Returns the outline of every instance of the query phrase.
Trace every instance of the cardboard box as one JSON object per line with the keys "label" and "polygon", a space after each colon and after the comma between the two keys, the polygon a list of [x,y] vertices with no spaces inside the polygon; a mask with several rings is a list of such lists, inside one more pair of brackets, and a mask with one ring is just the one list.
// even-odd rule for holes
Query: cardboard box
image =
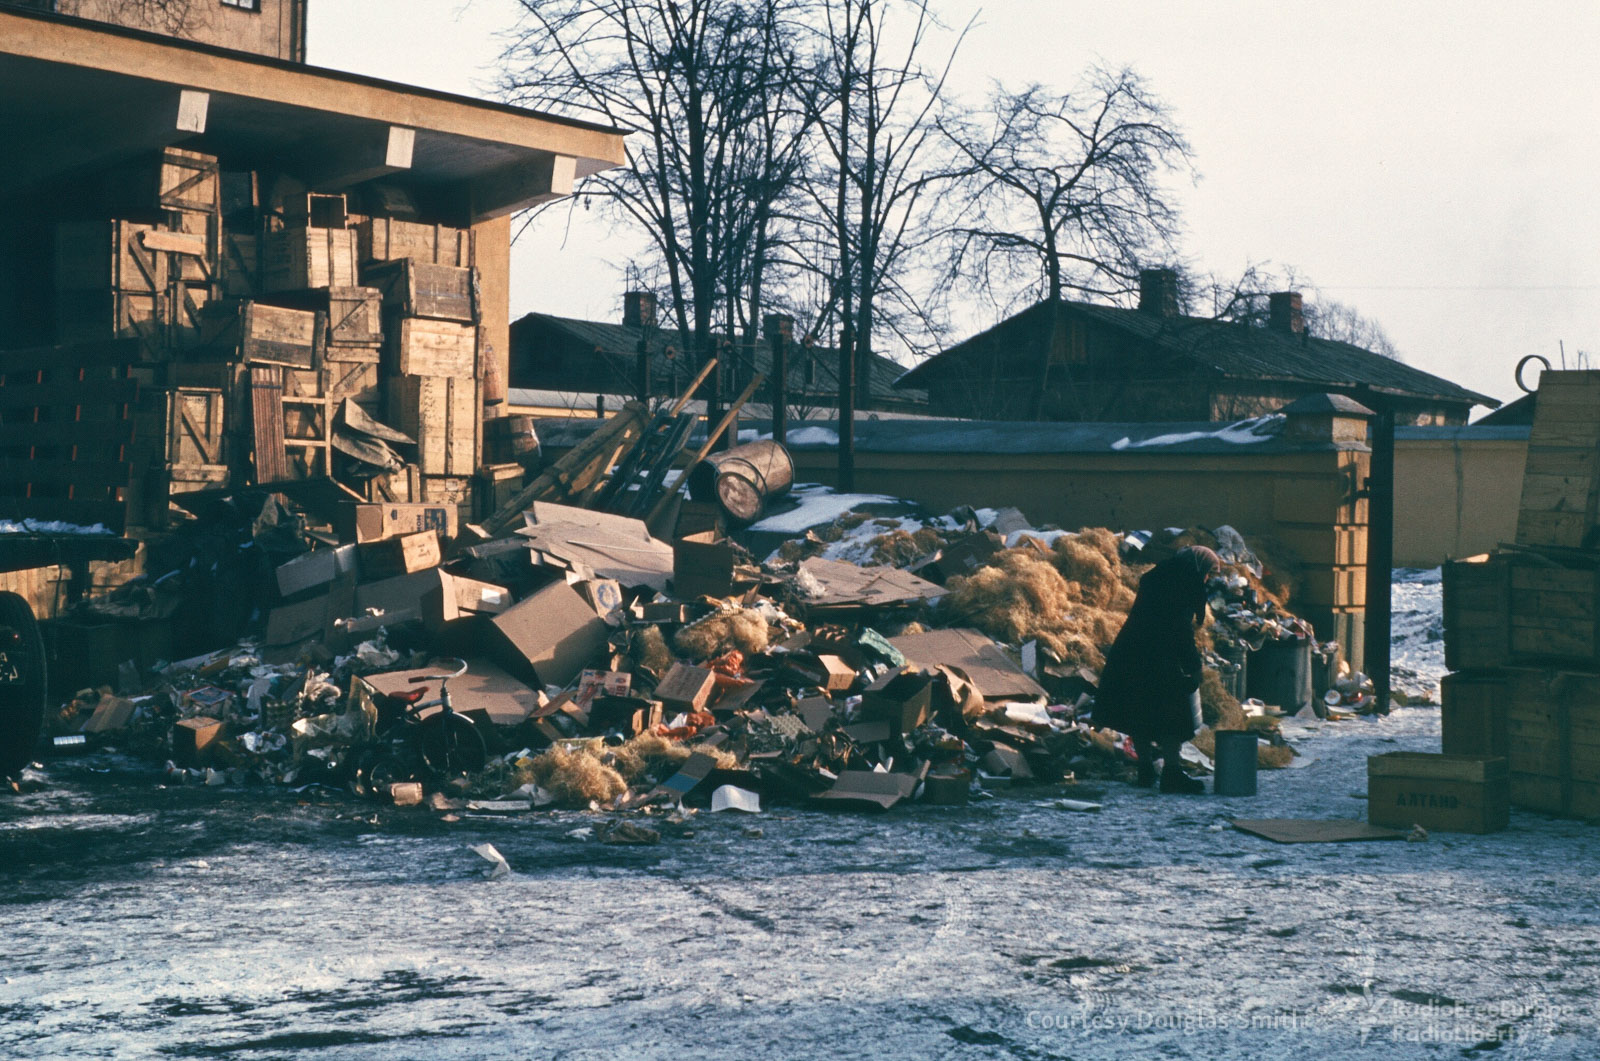
{"label": "cardboard box", "polygon": [[501,614],[514,604],[513,594],[504,587],[439,570],[435,572],[438,582],[423,595],[420,603],[425,626],[432,632],[440,632],[450,624],[478,616],[491,616]]}
{"label": "cardboard box", "polygon": [[441,561],[441,550],[439,536],[436,531],[431,529],[387,538],[359,545],[361,571],[364,578],[371,580],[383,579],[425,571],[438,566]]}
{"label": "cardboard box", "polygon": [[184,767],[202,767],[212,759],[213,747],[223,734],[224,723],[218,719],[202,716],[181,720],[174,725],[172,732],[174,762]]}
{"label": "cardboard box", "polygon": [[557,582],[538,591],[494,618],[495,648],[505,667],[513,676],[541,685],[568,686],[607,644],[609,629],[582,596],[564,582]]}
{"label": "cardboard box", "polygon": [[822,733],[833,717],[833,703],[828,697],[809,697],[799,701],[795,710],[810,730],[815,733]]}
{"label": "cardboard box", "polygon": [[283,605],[269,611],[263,641],[267,646],[283,646],[323,634],[329,617],[330,595],[324,594],[309,600]]}
{"label": "cardboard box", "polygon": [[[495,724],[516,725],[548,707],[541,692],[516,679],[484,658],[469,657],[467,674],[449,681],[453,711],[483,711]],[[392,695],[422,688],[424,701],[439,697],[440,681],[411,684],[411,677],[440,673],[438,666],[418,669],[366,675],[362,680],[379,692]]]}
{"label": "cardboard box", "polygon": [[703,533],[692,538],[674,541],[672,546],[673,560],[673,584],[676,594],[681,597],[691,598],[703,596],[724,597],[734,593],[734,571],[736,563],[736,553],[733,545],[725,541],[716,541],[713,533]]}
{"label": "cardboard box", "polygon": [[316,587],[326,585],[347,574],[354,576],[357,570],[357,553],[355,545],[347,545],[332,549],[316,549],[277,567],[276,577],[279,594],[286,598]]}
{"label": "cardboard box", "polygon": [[971,773],[963,769],[953,773],[930,772],[925,779],[922,800],[930,805],[943,806],[965,806],[969,801]]}
{"label": "cardboard box", "polygon": [[860,809],[887,810],[911,796],[919,780],[916,775],[867,771],[845,771],[840,773],[833,786],[828,790],[812,797],[818,801]]}
{"label": "cardboard box", "polygon": [[356,503],[341,506],[334,528],[343,540],[359,543],[373,542],[398,535],[433,529],[446,541],[456,538],[458,525],[458,510],[454,505],[419,503]]}
{"label": "cardboard box", "polygon": [[1368,758],[1368,819],[1371,824],[1399,828],[1421,825],[1427,830],[1482,833],[1505,829],[1509,815],[1509,777],[1506,759],[1498,757],[1464,756],[1409,752],[1393,752]]}
{"label": "cardboard box", "polygon": [[914,670],[908,668],[889,672],[870,685],[864,693],[860,709],[860,718],[864,721],[880,720],[888,721],[896,734],[909,733],[927,721],[930,715],[934,682],[931,677]]}
{"label": "cardboard box", "polygon": [[663,705],[666,710],[674,712],[696,712],[704,710],[715,686],[715,676],[711,670],[680,663],[675,663],[658,685],[654,695]]}
{"label": "cardboard box", "polygon": [[971,629],[941,629],[893,638],[890,643],[905,655],[907,659],[923,667],[943,665],[959,668],[986,699],[1048,700],[1048,693],[1016,665],[999,645],[979,631]]}
{"label": "cardboard box", "polygon": [[92,715],[80,728],[80,732],[87,734],[96,734],[120,731],[126,728],[137,707],[132,701],[117,696],[104,696],[98,702]]}

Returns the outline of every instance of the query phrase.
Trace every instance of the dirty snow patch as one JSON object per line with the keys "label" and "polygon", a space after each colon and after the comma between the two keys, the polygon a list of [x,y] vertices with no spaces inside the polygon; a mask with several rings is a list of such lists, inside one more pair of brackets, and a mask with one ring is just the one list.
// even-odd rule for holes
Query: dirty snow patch
{"label": "dirty snow patch", "polygon": [[887,505],[904,504],[902,500],[885,495],[852,493],[837,494],[820,484],[796,484],[789,496],[799,502],[798,508],[770,516],[754,524],[749,530],[798,535],[811,528],[827,524],[848,512],[863,506],[872,504]]}
{"label": "dirty snow patch", "polygon": [[1393,570],[1391,586],[1391,686],[1414,698],[1423,697],[1434,703],[1438,702],[1440,681],[1448,671],[1444,659],[1442,608],[1442,572],[1440,568],[1420,569],[1397,568]]}

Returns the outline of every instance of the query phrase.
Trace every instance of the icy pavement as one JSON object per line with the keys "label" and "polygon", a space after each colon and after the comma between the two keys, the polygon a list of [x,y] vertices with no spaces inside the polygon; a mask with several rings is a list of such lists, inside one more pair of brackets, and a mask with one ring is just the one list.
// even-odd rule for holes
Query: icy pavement
{"label": "icy pavement", "polygon": [[1391,687],[1398,689],[1414,699],[1421,698],[1435,704],[1439,703],[1439,681],[1447,672],[1444,660],[1442,588],[1441,568],[1418,569],[1396,568],[1393,573],[1391,588]]}
{"label": "icy pavement", "polygon": [[[156,774],[106,756],[52,766],[50,790],[0,802],[0,893],[9,921],[0,1002],[0,1056],[317,1058],[622,1057],[1283,1058],[1592,1057],[1600,1031],[1600,916],[1592,897],[1600,850],[1593,826],[1514,811],[1509,831],[1484,837],[1435,833],[1428,841],[1280,846],[1228,828],[1230,817],[1363,817],[1367,754],[1437,748],[1437,708],[1400,708],[1390,718],[1288,724],[1305,768],[1262,773],[1256,798],[1165,797],[1119,784],[1022,791],[964,808],[910,807],[873,818],[782,809],[755,816],[700,814],[690,834],[644,848],[613,848],[567,835],[599,816],[566,813],[442,822],[427,813],[275,791],[158,788]],[[496,882],[471,846],[492,842],[513,871]],[[1099,814],[1059,809],[1059,796],[1103,801]]]}

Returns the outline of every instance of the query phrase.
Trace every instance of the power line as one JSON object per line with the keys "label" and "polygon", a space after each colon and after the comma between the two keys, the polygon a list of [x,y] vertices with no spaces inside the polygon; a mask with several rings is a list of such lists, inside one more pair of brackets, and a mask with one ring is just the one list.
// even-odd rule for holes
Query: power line
{"label": "power line", "polygon": [[1584,291],[1600,290],[1600,284],[1548,285],[1376,285],[1320,284],[1314,285],[1320,290],[1381,291]]}

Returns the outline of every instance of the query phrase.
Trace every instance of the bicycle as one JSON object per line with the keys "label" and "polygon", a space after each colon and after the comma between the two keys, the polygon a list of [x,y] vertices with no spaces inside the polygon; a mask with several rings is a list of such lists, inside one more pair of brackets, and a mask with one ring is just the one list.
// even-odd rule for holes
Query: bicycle
{"label": "bicycle", "polygon": [[[483,769],[487,761],[487,746],[475,723],[453,709],[448,682],[467,673],[468,663],[458,658],[450,658],[460,666],[453,673],[420,675],[410,678],[410,684],[440,681],[440,696],[423,702],[424,689],[386,697],[393,707],[389,712],[380,711],[379,743],[363,754],[357,768],[356,786],[367,795],[381,795],[392,784],[406,781],[451,779]],[[424,717],[424,712],[436,707],[440,709]]]}

